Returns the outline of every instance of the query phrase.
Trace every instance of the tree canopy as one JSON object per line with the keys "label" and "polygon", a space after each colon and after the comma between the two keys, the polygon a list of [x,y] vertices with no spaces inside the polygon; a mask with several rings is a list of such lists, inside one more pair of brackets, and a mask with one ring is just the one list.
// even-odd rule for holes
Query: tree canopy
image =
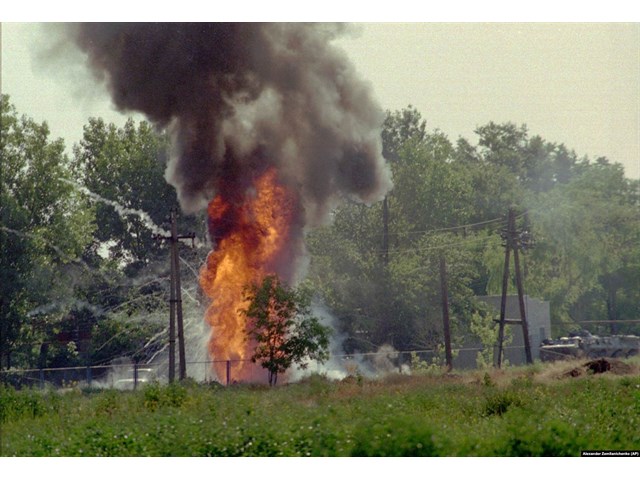
{"label": "tree canopy", "polygon": [[[638,200],[639,182],[625,177],[621,166],[602,158],[592,162],[586,157],[581,159],[564,145],[551,143],[538,136],[530,136],[526,125],[492,123],[477,128],[478,143],[474,145],[462,137],[454,145],[439,129],[429,131],[419,112],[411,106],[401,111],[388,112],[382,134],[383,148],[393,172],[394,188],[387,196],[387,231],[382,202],[369,207],[349,202],[333,211],[334,224],[309,234],[308,241],[311,257],[310,280],[338,318],[340,326],[347,335],[346,350],[372,350],[388,342],[397,349],[436,348],[442,341],[437,258],[444,254],[450,266],[450,285],[454,334],[459,341],[491,328],[491,321],[475,299],[477,295],[500,294],[504,253],[500,237],[508,209],[514,207],[533,234],[536,246],[523,254],[526,294],[550,301],[553,327],[556,335],[579,329],[582,321],[635,319],[639,316],[638,279],[640,208]],[[387,234],[388,257],[382,255]],[[623,331],[632,331],[633,325],[627,324]],[[513,277],[509,289],[515,291]]]}
{"label": "tree canopy", "polygon": [[247,337],[256,344],[255,351],[251,358],[252,362],[257,362],[268,371],[269,386],[276,385],[279,374],[286,372],[293,364],[297,364],[300,368],[305,369],[309,360],[324,361],[328,358],[328,350],[330,329],[320,323],[319,319],[311,314],[309,292],[302,288],[291,288],[281,283],[277,276],[271,275],[265,277],[261,284],[249,284],[244,292],[248,307],[240,312],[248,322]]}
{"label": "tree canopy", "polygon": [[[1,167],[0,240],[2,246],[0,260],[2,347],[1,366],[52,367],[107,363],[120,355],[142,360],[163,347],[168,287],[168,248],[152,238],[155,229],[167,230],[170,210],[178,207],[176,194],[163,178],[168,154],[168,142],[165,134],[154,129],[146,122],[135,123],[130,120],[121,128],[92,117],[85,127],[83,139],[73,148],[73,157],[68,157],[63,140],[50,140],[46,123],[38,124],[28,117],[19,115],[5,94],[2,98]],[[202,228],[203,223],[196,217],[180,216],[180,230],[187,232]],[[195,252],[183,252],[183,260],[203,255]]]}
{"label": "tree canopy", "polygon": [[[304,357],[324,359],[325,331],[309,311],[309,291],[328,307],[347,353],[372,351],[386,344],[400,350],[437,349],[442,340],[438,259],[446,257],[454,346],[473,338],[488,344],[495,338],[494,323],[476,296],[500,293],[504,252],[500,235],[508,208],[516,208],[519,223],[531,231],[535,243],[522,256],[526,294],[550,301],[554,335],[566,334],[588,325],[596,333],[640,333],[637,323],[619,323],[640,318],[640,181],[626,178],[622,166],[605,158],[580,157],[570,148],[530,134],[526,125],[490,123],[476,127],[476,143],[461,137],[454,142],[436,128],[430,130],[420,112],[412,107],[387,113],[382,130],[383,152],[393,173],[394,187],[383,201],[367,206],[348,199],[332,212],[332,224],[307,233],[309,290],[290,289],[272,277],[246,291],[252,306],[243,313],[252,320],[250,334],[259,347],[254,358],[269,370],[271,382]],[[121,354],[143,361],[167,346],[168,249],[152,238],[155,229],[168,229],[168,213],[178,206],[175,192],[164,179],[169,143],[166,135],[146,123],[129,121],[120,127],[92,117],[85,126],[82,140],[67,155],[63,140],[50,138],[48,127],[18,113],[4,94],[1,98],[0,243],[0,366],[44,367],[107,363]],[[205,237],[206,224],[201,216],[181,217],[178,229]],[[205,253],[196,249],[180,255],[196,274]],[[197,283],[192,282],[193,306],[198,307]]]}
{"label": "tree canopy", "polygon": [[43,336],[52,336],[59,327],[60,321],[73,302],[73,292],[77,285],[77,277],[83,275],[82,253],[95,228],[93,208],[69,183],[73,177],[70,163],[64,151],[63,140],[50,140],[47,123],[39,124],[26,116],[19,116],[6,94],[0,98],[1,117],[0,124],[1,180],[0,195],[0,298],[1,358],[8,367],[12,361],[10,354],[15,351],[17,355],[13,360],[17,364],[32,361],[33,351],[29,346],[38,345]]}

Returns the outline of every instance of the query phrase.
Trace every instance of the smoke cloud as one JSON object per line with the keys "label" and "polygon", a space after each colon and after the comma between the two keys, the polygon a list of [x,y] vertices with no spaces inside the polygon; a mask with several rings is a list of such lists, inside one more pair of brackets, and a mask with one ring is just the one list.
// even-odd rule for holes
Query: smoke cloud
{"label": "smoke cloud", "polygon": [[189,23],[97,24],[68,25],[64,34],[84,52],[95,76],[106,83],[116,107],[122,111],[141,111],[152,121],[171,132],[174,150],[166,172],[167,181],[175,187],[183,210],[192,213],[204,207],[217,193],[232,199],[245,195],[251,180],[271,166],[277,167],[280,180],[295,188],[301,203],[305,225],[314,225],[325,221],[329,212],[343,196],[350,196],[369,203],[380,199],[391,186],[390,174],[382,156],[380,133],[384,113],[372,98],[368,84],[360,80],[348,59],[332,42],[345,29],[341,25],[253,23]]}

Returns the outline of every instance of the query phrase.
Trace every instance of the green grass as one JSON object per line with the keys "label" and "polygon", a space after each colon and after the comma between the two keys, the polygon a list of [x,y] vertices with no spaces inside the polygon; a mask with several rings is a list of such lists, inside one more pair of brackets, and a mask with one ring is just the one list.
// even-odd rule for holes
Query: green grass
{"label": "green grass", "polygon": [[152,384],[134,392],[76,390],[62,393],[0,388],[0,437],[3,456],[543,456],[575,456],[585,449],[640,450],[640,375],[617,376],[607,374],[549,380],[538,366],[527,369],[512,369],[509,373],[497,372],[454,375],[391,376],[377,382],[352,378],[336,383],[316,375],[296,384],[277,387],[199,385],[190,383],[167,386]]}

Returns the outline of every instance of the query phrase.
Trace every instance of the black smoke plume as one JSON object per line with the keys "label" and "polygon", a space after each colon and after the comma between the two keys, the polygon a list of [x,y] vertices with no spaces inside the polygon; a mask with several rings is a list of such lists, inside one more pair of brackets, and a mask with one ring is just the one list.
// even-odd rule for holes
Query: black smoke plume
{"label": "black smoke plume", "polygon": [[148,23],[100,24],[66,24],[65,35],[84,52],[96,77],[106,83],[116,107],[121,111],[141,111],[153,122],[171,133],[174,151],[165,177],[177,190],[181,205],[187,214],[206,206],[216,193],[239,189],[266,166],[276,165],[281,179],[296,188],[306,224],[318,224],[342,196],[350,196],[365,202],[377,201],[391,186],[390,175],[381,153],[380,131],[383,113],[372,97],[368,84],[360,80],[348,59],[332,42],[345,28],[338,25],[277,23]]}

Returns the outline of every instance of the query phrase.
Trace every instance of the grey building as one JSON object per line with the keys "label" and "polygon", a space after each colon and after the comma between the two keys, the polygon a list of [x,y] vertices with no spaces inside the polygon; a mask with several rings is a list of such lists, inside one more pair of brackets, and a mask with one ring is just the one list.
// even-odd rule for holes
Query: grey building
{"label": "grey building", "polygon": [[[533,359],[535,360],[540,358],[540,345],[543,340],[551,337],[550,312],[549,302],[537,299],[524,295],[524,302],[530,341],[531,351]],[[519,325],[511,325],[510,329],[512,333],[513,339],[510,345],[505,348],[505,358],[509,360],[510,364],[515,365],[526,364],[526,359],[522,327]],[[508,319],[520,320],[520,309],[517,295],[508,295],[507,297],[505,317]],[[482,301],[494,308],[496,313],[495,318],[499,320],[501,300],[501,296],[498,295],[494,296],[489,296],[477,297]]]}
{"label": "grey building", "polygon": [[[533,361],[540,358],[540,345],[543,339],[551,337],[550,312],[549,302],[533,298],[525,295],[524,300]],[[504,358],[512,365],[521,365],[526,364],[526,358],[523,334],[521,325],[507,325],[513,339],[504,349]],[[458,349],[458,353],[453,363],[454,368],[467,369],[476,368],[476,359],[477,353],[483,346],[476,341],[471,339],[472,335],[468,335],[468,340]],[[520,320],[519,304],[517,295],[508,295],[505,315],[507,320]],[[500,315],[501,295],[483,296],[477,298],[494,309],[494,318],[498,320]],[[497,345],[497,337],[494,344]]]}

